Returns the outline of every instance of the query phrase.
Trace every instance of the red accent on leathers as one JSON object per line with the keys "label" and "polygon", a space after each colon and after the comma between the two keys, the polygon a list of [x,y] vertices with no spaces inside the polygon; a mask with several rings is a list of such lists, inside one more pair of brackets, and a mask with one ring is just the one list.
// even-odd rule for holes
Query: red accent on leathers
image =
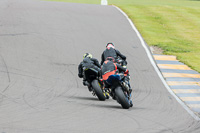
{"label": "red accent on leathers", "polygon": [[116,74],[117,66],[115,63],[113,63],[115,67],[115,70],[114,70],[110,72],[105,73],[107,74],[102,75],[103,79],[103,80],[107,80],[108,79],[110,75],[112,75]]}

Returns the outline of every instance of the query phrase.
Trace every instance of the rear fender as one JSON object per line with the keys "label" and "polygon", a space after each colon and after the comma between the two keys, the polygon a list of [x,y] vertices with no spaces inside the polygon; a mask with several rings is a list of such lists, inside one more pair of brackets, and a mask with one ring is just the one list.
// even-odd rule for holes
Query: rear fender
{"label": "rear fender", "polygon": [[108,79],[107,78],[107,82],[111,85],[114,85],[115,83],[120,81],[121,80],[120,75],[116,74],[118,75],[110,75]]}
{"label": "rear fender", "polygon": [[95,79],[97,79],[98,75],[98,71],[92,68],[88,68],[90,69],[86,69],[84,72],[86,79],[91,82]]}

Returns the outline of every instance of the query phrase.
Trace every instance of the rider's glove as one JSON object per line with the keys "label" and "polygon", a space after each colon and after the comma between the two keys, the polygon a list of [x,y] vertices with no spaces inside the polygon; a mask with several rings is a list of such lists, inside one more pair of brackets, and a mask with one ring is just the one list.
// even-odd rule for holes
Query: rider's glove
{"label": "rider's glove", "polygon": [[125,70],[124,74],[129,74],[129,70],[127,68],[126,71]]}

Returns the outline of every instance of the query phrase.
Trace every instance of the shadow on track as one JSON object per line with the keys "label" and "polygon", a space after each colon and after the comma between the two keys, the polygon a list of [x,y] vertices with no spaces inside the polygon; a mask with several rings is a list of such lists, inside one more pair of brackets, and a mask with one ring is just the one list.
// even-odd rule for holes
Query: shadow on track
{"label": "shadow on track", "polygon": [[108,101],[100,101],[99,102],[98,98],[94,97],[86,97],[78,96],[74,96],[69,98],[76,99],[85,100],[89,101],[93,100],[91,101],[98,101],[98,103],[102,103],[100,104],[96,104],[96,102],[93,103],[95,104],[87,104],[88,107],[88,105],[91,106],[99,108],[105,108],[120,109],[124,109],[120,106],[122,105],[110,105],[109,103],[109,106],[106,102]]}
{"label": "shadow on track", "polygon": [[90,100],[95,101],[99,101],[97,97],[86,97],[78,96],[74,96],[69,98],[76,99],[85,100],[90,101],[88,100],[92,101]]}
{"label": "shadow on track", "polygon": [[103,104],[105,105],[93,105],[96,107],[101,108],[105,108],[118,109],[124,109],[120,106],[116,105],[107,105]]}

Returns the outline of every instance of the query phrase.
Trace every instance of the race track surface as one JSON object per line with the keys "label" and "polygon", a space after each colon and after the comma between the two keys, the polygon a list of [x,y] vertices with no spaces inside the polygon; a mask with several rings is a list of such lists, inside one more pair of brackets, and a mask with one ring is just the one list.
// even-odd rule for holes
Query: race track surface
{"label": "race track surface", "polygon": [[[0,3],[0,133],[200,133],[200,123],[190,116],[187,112],[170,94],[164,86],[151,64],[135,33],[126,19],[115,7],[108,6],[52,2],[33,0],[1,0]],[[113,42],[116,48],[120,50],[123,54],[127,55],[128,66],[131,76],[131,84],[133,87],[133,109],[125,110],[115,101],[111,99],[104,102],[97,100],[82,84],[82,80],[77,77],[77,69],[78,65],[82,59],[82,55],[86,52],[92,53],[94,57],[99,60],[107,42]]]}

